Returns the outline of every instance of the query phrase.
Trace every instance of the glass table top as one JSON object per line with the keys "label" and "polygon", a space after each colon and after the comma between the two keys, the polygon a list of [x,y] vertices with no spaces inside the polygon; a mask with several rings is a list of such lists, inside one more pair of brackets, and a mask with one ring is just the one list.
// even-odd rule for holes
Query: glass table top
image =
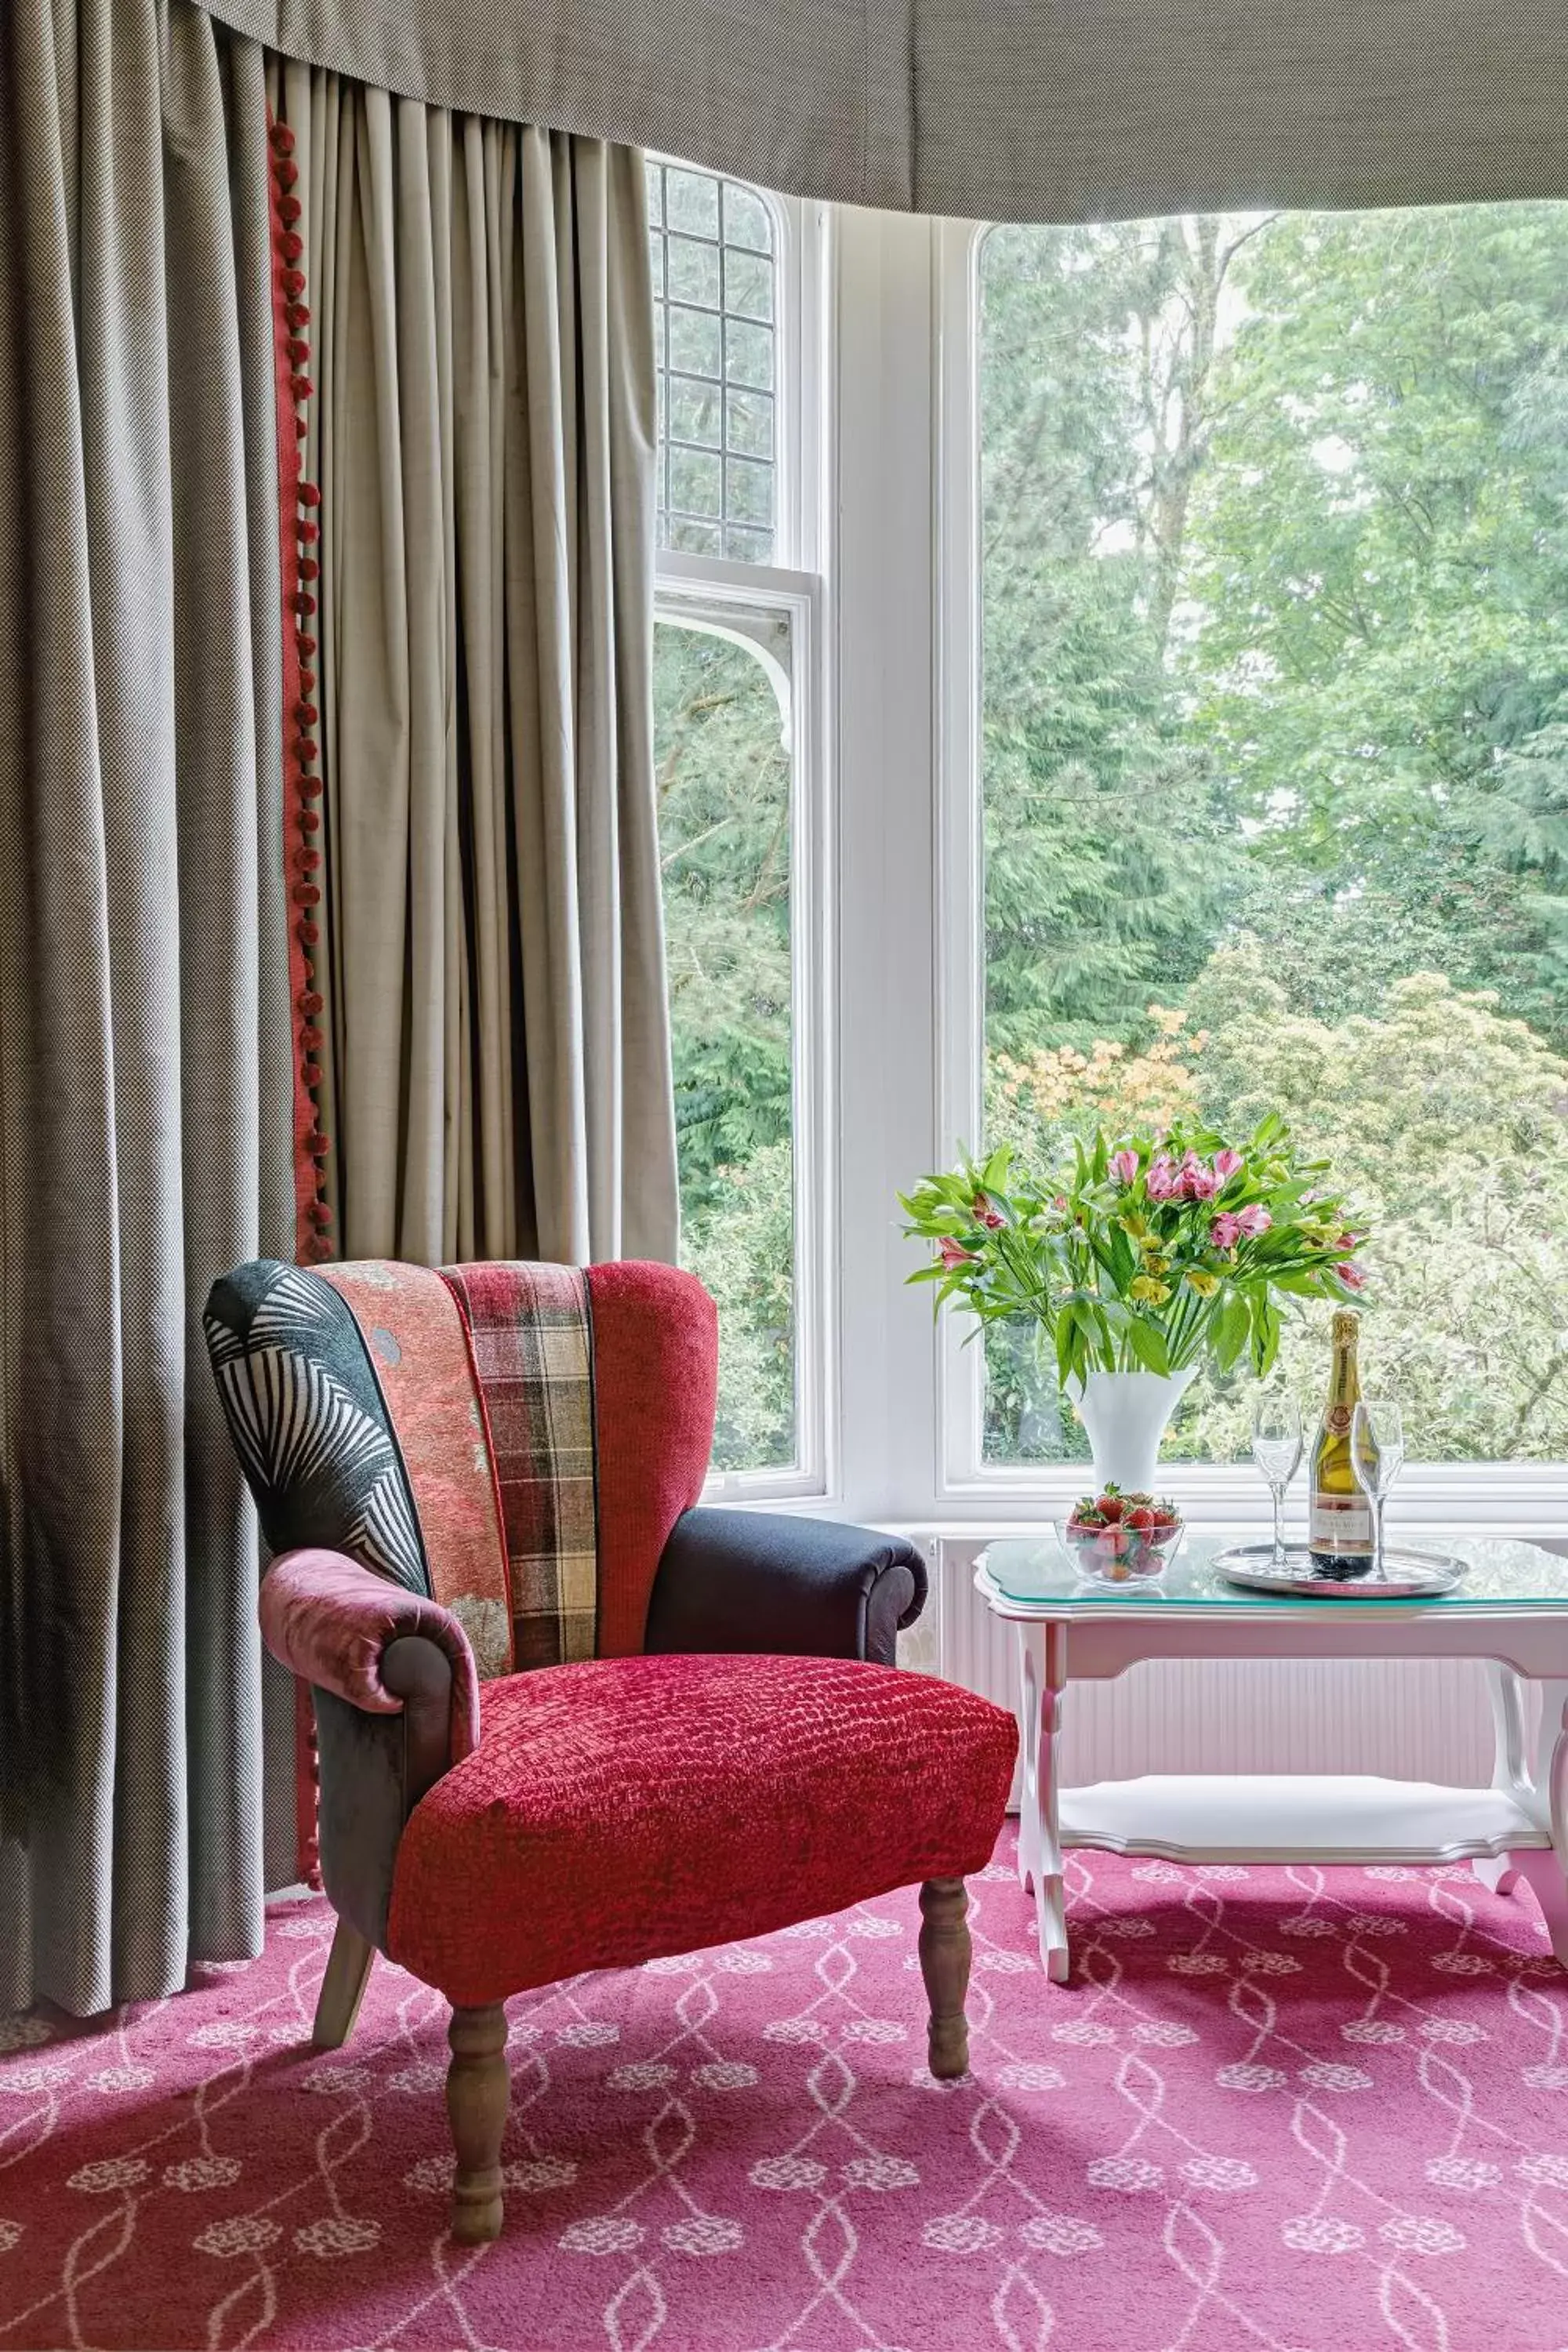
{"label": "glass table top", "polygon": [[1038,1538],[994,1541],[980,1557],[980,1565],[1005,1596],[1014,1600],[1059,1601],[1068,1607],[1199,1605],[1252,1612],[1300,1607],[1335,1609],[1387,1606],[1447,1610],[1536,1605],[1568,1609],[1568,1559],[1528,1541],[1503,1538],[1450,1539],[1415,1536],[1405,1545],[1391,1536],[1390,1549],[1428,1550],[1464,1563],[1466,1574],[1454,1591],[1439,1597],[1418,1598],[1394,1591],[1386,1603],[1359,1600],[1352,1604],[1306,1585],[1282,1596],[1233,1585],[1214,1563],[1215,1555],[1236,1544],[1257,1540],[1250,1529],[1187,1535],[1161,1578],[1115,1584],[1081,1576],[1076,1563],[1047,1528]]}

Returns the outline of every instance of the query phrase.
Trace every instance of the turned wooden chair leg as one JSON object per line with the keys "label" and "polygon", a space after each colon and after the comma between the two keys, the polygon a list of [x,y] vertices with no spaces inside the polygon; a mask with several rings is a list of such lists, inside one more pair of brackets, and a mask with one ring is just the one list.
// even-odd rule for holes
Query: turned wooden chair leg
{"label": "turned wooden chair leg", "polygon": [[321,1987],[311,2033],[312,2047],[322,2051],[341,2048],[353,2032],[375,1956],[375,1948],[342,1918],[337,1925],[325,1974]]}
{"label": "turned wooden chair leg", "polygon": [[452,2232],[460,2242],[476,2243],[498,2238],[502,2221],[500,2153],[510,2099],[510,2076],[505,2054],[508,2031],[504,2008],[499,2003],[480,2007],[454,2009],[447,2030],[451,2056],[447,2080],[447,2096],[456,2161],[452,2210]]}
{"label": "turned wooden chair leg", "polygon": [[963,1880],[924,1882],[920,1897],[922,1923],[919,1939],[919,1956],[930,2006],[929,2062],[931,2074],[940,2080],[962,2077],[968,2068],[968,2034],[965,2002],[971,1963],[971,1937],[966,1925],[967,1897]]}

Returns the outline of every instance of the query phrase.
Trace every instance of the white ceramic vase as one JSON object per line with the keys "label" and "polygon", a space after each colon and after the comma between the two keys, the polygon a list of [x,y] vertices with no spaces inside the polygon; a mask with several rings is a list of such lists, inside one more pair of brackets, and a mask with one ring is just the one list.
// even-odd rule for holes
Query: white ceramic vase
{"label": "white ceramic vase", "polygon": [[1197,1373],[1194,1366],[1163,1377],[1146,1371],[1090,1371],[1080,1382],[1076,1377],[1067,1383],[1067,1393],[1079,1412],[1089,1439],[1097,1491],[1113,1483],[1124,1492],[1156,1492],[1159,1452],[1163,1434],[1179,1401]]}

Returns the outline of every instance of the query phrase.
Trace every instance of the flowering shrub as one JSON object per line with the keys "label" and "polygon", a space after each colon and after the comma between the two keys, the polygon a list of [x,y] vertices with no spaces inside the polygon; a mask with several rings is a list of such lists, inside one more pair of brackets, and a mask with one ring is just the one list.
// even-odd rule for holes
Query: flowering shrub
{"label": "flowering shrub", "polygon": [[936,1286],[936,1306],[955,1298],[982,1322],[1033,1318],[1065,1383],[1095,1370],[1172,1372],[1206,1361],[1224,1372],[1247,1353],[1259,1377],[1270,1370],[1279,1348],[1281,1297],[1345,1300],[1360,1291],[1363,1280],[1342,1201],[1326,1187],[1326,1163],[1298,1160],[1285,1122],[1268,1114],[1241,1148],[1198,1123],[1176,1123],[1163,1133],[1075,1139],[1071,1165],[1041,1181],[1016,1166],[1013,1146],[1003,1142],[987,1158],[923,1180],[900,1202],[910,1219],[906,1234],[936,1244],[937,1257],[909,1278]]}

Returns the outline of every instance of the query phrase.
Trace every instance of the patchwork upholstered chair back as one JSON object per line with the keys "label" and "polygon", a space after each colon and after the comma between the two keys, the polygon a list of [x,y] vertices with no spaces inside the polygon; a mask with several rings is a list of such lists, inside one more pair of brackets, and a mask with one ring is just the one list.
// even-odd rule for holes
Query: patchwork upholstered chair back
{"label": "patchwork upholstered chair back", "polygon": [[225,1411],[272,1551],[325,1546],[449,1610],[466,1628],[483,1679],[537,1665],[640,1652],[655,1571],[675,1521],[699,1500],[713,1435],[717,1349],[715,1308],[699,1282],[666,1265],[626,1262],[586,1268],[496,1262],[439,1270],[374,1260],[309,1269],[258,1259],[217,1281],[207,1302],[205,1331]]}

